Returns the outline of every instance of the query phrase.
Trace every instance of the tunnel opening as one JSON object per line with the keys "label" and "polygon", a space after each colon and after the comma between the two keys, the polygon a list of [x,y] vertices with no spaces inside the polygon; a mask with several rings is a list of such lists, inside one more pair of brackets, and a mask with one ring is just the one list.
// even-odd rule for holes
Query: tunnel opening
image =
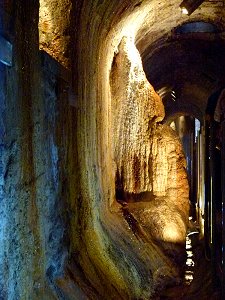
{"label": "tunnel opening", "polygon": [[[141,57],[131,38],[123,37],[112,62],[110,77],[110,81],[112,97],[112,110],[114,114],[112,139],[114,148],[115,174],[115,200],[120,204],[124,219],[135,236],[139,240],[155,246],[157,252],[167,259],[176,271],[173,282],[165,280],[165,285],[169,286],[174,284],[183,276],[185,263],[185,244],[189,209],[187,176],[185,169],[185,162],[181,144],[178,137],[168,125],[162,123],[164,116],[164,109],[162,101],[146,78],[142,65]],[[163,287],[157,283],[156,291]]]}
{"label": "tunnel opening", "polygon": [[[205,110],[209,94],[217,87],[219,79],[224,76],[224,72],[221,67],[224,63],[221,47],[224,49],[224,44],[222,40],[209,42],[207,38],[212,39],[212,36],[218,33],[217,27],[210,23],[198,21],[197,22],[187,23],[177,28],[173,32],[173,36],[168,39],[164,46],[161,39],[155,49],[150,48],[149,52],[145,51],[143,57],[142,56],[145,73],[150,83],[152,83],[162,98],[165,109],[166,119],[175,112],[179,115],[177,122],[181,122],[184,118],[190,127],[189,136],[183,139],[183,144],[186,155],[188,167],[191,206],[190,219],[187,238],[191,237],[195,241],[201,239],[201,249],[203,248],[202,241],[204,240],[205,218],[205,170],[204,159],[201,158],[205,156],[204,124]],[[136,155],[133,158],[133,165],[130,169],[135,171],[133,175],[136,180],[130,192],[126,192],[126,170],[116,168],[115,177],[115,190],[116,200],[123,206],[123,210],[130,213],[126,217],[130,215],[131,227],[138,221],[133,217],[135,214],[135,204],[151,201],[155,198],[154,193],[152,189],[142,192],[137,192],[140,188],[139,183],[139,179],[141,171],[141,162]],[[139,39],[136,44],[140,50],[142,45]],[[114,56],[112,67],[114,70],[116,57]],[[152,178],[153,171],[149,171],[148,178]],[[185,73],[185,69],[191,70],[191,74]],[[193,278],[190,270],[188,279]],[[131,211],[133,208],[133,215],[129,211],[129,206]],[[215,52],[219,55],[215,58]],[[130,161],[125,159],[123,163]],[[202,264],[206,263],[203,258]],[[118,83],[117,88],[121,88]],[[124,94],[124,100],[127,94]],[[207,65],[202,62],[206,61]]]}
{"label": "tunnel opening", "polygon": [[[208,264],[211,273],[210,277],[215,289],[219,294],[224,283],[223,266],[223,259],[224,255],[222,243],[223,235],[223,227],[221,219],[223,215],[222,207],[223,203],[222,197],[223,189],[220,185],[221,179],[220,173],[224,171],[224,165],[222,165],[223,155],[217,154],[218,150],[216,131],[214,121],[209,125],[207,118],[207,107],[210,96],[213,91],[217,91],[217,96],[214,97],[214,105],[216,106],[217,100],[222,93],[224,86],[223,82],[224,78],[224,74],[222,70],[216,66],[225,64],[222,55],[224,47],[224,43],[222,39],[212,42],[210,47],[210,41],[205,44],[202,39],[207,38],[203,34],[210,33],[214,34],[218,32],[217,28],[208,24],[204,24],[198,22],[185,24],[173,30],[179,37],[177,41],[161,45],[148,56],[144,65],[147,77],[156,87],[163,100],[165,107],[165,122],[170,123],[173,128],[177,130],[182,141],[187,161],[189,179],[191,208],[190,213],[191,221],[187,237],[194,235],[196,240],[200,242],[203,255],[202,264]],[[188,48],[193,42],[193,48],[196,53],[191,56],[191,60],[183,47],[185,44]],[[190,129],[189,136],[185,142],[183,123]],[[197,57],[201,59],[205,57],[205,66],[202,70],[198,63]],[[217,62],[214,56],[211,56],[213,47],[220,58]],[[187,44],[180,35],[190,35]],[[196,38],[203,46],[194,46]],[[192,67],[194,71],[189,74],[186,70]],[[193,279],[192,270],[190,273],[191,282]],[[219,135],[223,139],[222,130]],[[194,82],[198,81],[198,87]],[[205,83],[208,87],[203,87]],[[198,266],[200,270],[203,267]],[[218,126],[223,126],[222,123]]]}
{"label": "tunnel opening", "polygon": [[[114,90],[112,109],[114,115],[113,134],[112,144],[119,142],[115,152],[119,156],[115,173],[115,196],[118,203],[122,205],[122,210],[124,218],[135,235],[142,238],[146,238],[145,233],[150,234],[154,241],[158,241],[159,248],[176,264],[180,266],[184,263],[184,256],[182,250],[175,250],[176,245],[184,250],[186,227],[184,224],[187,222],[187,205],[185,202],[185,208],[175,207],[173,212],[168,210],[167,218],[165,212],[168,206],[163,176],[165,176],[166,171],[156,165],[160,162],[156,163],[155,168],[159,170],[156,177],[153,168],[149,162],[151,158],[149,154],[152,150],[152,145],[144,148],[143,146],[149,143],[149,137],[145,140],[144,136],[141,137],[143,145],[134,144],[139,139],[138,135],[143,132],[143,128],[138,127],[137,118],[140,123],[146,122],[146,132],[151,133],[156,129],[156,125],[162,125],[163,115],[162,108],[159,108],[160,113],[155,110],[152,116],[150,111],[147,117],[143,111],[140,114],[140,103],[136,103],[134,98],[140,99],[143,95],[142,91],[143,87],[146,83],[143,79],[145,76],[139,68],[136,60],[138,56],[135,48],[133,48],[133,36],[129,45],[130,49],[125,54],[125,58],[119,57],[121,45],[116,49],[111,67],[111,88]],[[48,28],[52,23],[48,20],[43,20],[49,16],[45,15],[44,19],[41,15],[39,26],[42,37],[40,41],[41,48],[45,49],[54,55],[60,47],[60,45],[50,43],[52,39],[47,36],[47,41],[42,40],[44,36],[46,40]],[[176,85],[171,87],[170,90],[171,101],[176,102],[189,86],[185,87],[184,90],[180,89],[182,82],[179,77],[185,82],[185,75],[178,73],[174,75],[173,81],[178,81]],[[202,24],[198,24],[197,29],[189,26],[175,33],[178,34],[186,32],[191,33],[198,31]],[[127,71],[129,74],[128,78],[121,89],[121,82],[115,84],[116,79],[112,79],[112,77],[117,77],[122,82]],[[195,112],[197,110],[199,119],[202,119],[203,112],[199,110],[197,105],[189,105],[189,113],[195,106]],[[158,133],[157,139],[163,139],[163,135],[170,135],[166,129],[161,129],[161,133]],[[170,189],[171,199],[175,199],[174,206],[179,206],[177,199],[173,194],[175,192]],[[214,77],[207,73],[207,83],[214,84]],[[178,61],[176,63],[178,67],[186,65],[187,67],[189,61]],[[189,183],[194,184],[195,180],[193,176],[189,175]],[[202,32],[215,32],[203,26]],[[189,171],[194,160],[190,158],[188,161]],[[149,89],[151,95],[154,94],[154,88],[148,86],[147,93]],[[167,141],[172,143],[177,138],[173,136]],[[128,136],[130,139],[127,145],[123,139]],[[197,205],[194,195],[192,198],[193,206]],[[150,79],[149,82],[154,82],[154,86],[159,87],[156,81]],[[157,99],[154,104],[153,111],[160,101]],[[193,217],[196,220],[197,211],[194,208]],[[160,230],[155,229],[159,225],[158,220],[161,219]],[[163,98],[167,113],[169,100],[166,104]],[[180,164],[183,159],[179,157],[177,164]],[[116,70],[121,63],[120,73]],[[56,46],[56,51],[50,49],[52,46]],[[157,145],[156,140],[153,147],[163,147]],[[178,219],[170,216],[178,214]],[[151,70],[151,74],[154,74],[154,66]],[[189,43],[184,42],[183,48]],[[181,56],[184,50],[180,49]],[[117,94],[119,89],[122,95]],[[155,94],[152,99],[158,98]],[[190,147],[187,141],[186,148]],[[191,194],[195,188],[192,186]],[[126,156],[124,153],[129,153],[130,150],[130,154]],[[142,153],[146,156],[143,160]],[[124,114],[120,115],[120,109]],[[164,164],[168,167],[168,161]],[[124,102],[120,101],[123,96]],[[126,99],[130,100],[125,104]],[[144,68],[148,65],[144,63]],[[153,65],[157,68],[157,63]],[[177,109],[181,111],[181,106]],[[155,206],[151,203],[155,201]],[[152,218],[152,223],[148,221]],[[146,103],[145,109],[148,110]],[[189,121],[193,123],[190,117]],[[126,60],[130,55],[130,59]],[[149,73],[146,72],[148,78]],[[185,106],[184,102],[182,110]],[[179,42],[177,46],[179,49]],[[163,161],[163,154],[161,158]]]}
{"label": "tunnel opening", "polygon": [[195,21],[197,22],[188,22],[176,28],[175,27],[174,33],[176,34],[180,34],[197,33],[218,33],[219,31],[219,30],[216,25],[215,25],[211,23],[199,21]]}

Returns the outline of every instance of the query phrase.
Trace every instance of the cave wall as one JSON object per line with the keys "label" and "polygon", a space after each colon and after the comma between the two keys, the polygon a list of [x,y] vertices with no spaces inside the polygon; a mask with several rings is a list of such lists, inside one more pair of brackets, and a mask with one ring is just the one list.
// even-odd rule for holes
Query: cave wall
{"label": "cave wall", "polygon": [[[5,183],[4,174],[6,165],[5,162],[4,154],[5,150],[4,137],[5,131],[4,124],[5,102],[5,67],[2,65],[0,65],[0,119],[0,201],[1,205],[0,212],[1,221],[0,234],[0,244],[3,245],[4,241],[4,229],[7,218],[6,203],[7,205],[6,200],[4,196],[4,181]],[[0,274],[0,289],[2,297],[5,297],[6,289],[5,291],[4,284],[4,274],[2,271]],[[0,266],[1,270],[4,270],[4,256],[5,256],[3,247],[1,247],[0,254]]]}
{"label": "cave wall", "polygon": [[39,45],[40,49],[45,51],[56,60],[66,68],[69,69],[71,62],[70,42],[71,34],[71,19],[72,1],[68,0],[59,1],[55,0],[40,0],[39,19]]}
{"label": "cave wall", "polygon": [[[1,204],[0,213],[1,217],[0,294],[0,299],[53,299],[60,298],[61,293],[54,279],[64,275],[64,263],[69,253],[68,225],[68,198],[70,193],[68,177],[73,181],[72,189],[75,190],[77,180],[74,176],[74,163],[76,159],[76,144],[73,132],[76,125],[75,108],[69,104],[70,73],[65,68],[44,52],[39,51],[38,29],[39,13],[39,1],[18,1],[7,11],[1,10],[6,13],[6,18],[10,22],[5,22],[2,31],[13,45],[13,64],[11,68],[1,64],[1,82],[0,86],[1,100],[1,112],[0,116],[1,132],[1,160],[0,164],[1,180]],[[71,156],[74,162],[69,163]]]}
{"label": "cave wall", "polygon": [[3,121],[5,126],[4,139],[4,211],[6,217],[3,229],[3,243],[4,255],[2,259],[3,268],[1,268],[2,276],[2,293],[7,299],[22,298],[36,293],[40,286],[43,286],[42,273],[43,272],[40,251],[40,232],[38,229],[39,218],[37,205],[35,197],[35,185],[34,156],[32,152],[33,145],[32,102],[38,99],[38,94],[32,93],[38,85],[34,83],[38,73],[34,71],[37,64],[37,43],[35,26],[38,19],[38,3],[32,1],[33,10],[29,10],[30,6],[24,9],[23,4],[19,2],[15,5],[14,12],[15,18],[11,24],[13,27],[9,29],[12,38],[13,46],[13,67],[5,68],[5,112]]}
{"label": "cave wall", "polygon": [[114,151],[114,155],[116,163],[118,176],[118,180],[123,187],[125,193],[139,193],[153,190],[152,183],[152,179],[153,173],[151,151],[152,143],[151,139],[157,122],[162,121],[164,117],[164,107],[161,100],[147,80],[144,72],[142,66],[141,58],[133,42],[128,38],[124,36],[118,48],[118,54],[116,54],[113,62],[111,79],[112,93],[113,137],[112,136]]}
{"label": "cave wall", "polygon": [[[164,108],[161,100],[147,80],[143,70],[141,58],[134,44],[130,38],[124,37],[120,43],[112,65],[111,80],[112,101],[113,133],[114,167],[116,187],[116,198],[126,209],[126,213],[137,222],[149,237],[166,243],[185,244],[189,212],[189,191],[186,168],[186,161],[179,137],[169,126],[160,123],[164,117]],[[176,251],[175,244],[172,250]]]}
{"label": "cave wall", "polygon": [[[148,134],[148,108],[145,101],[145,109],[139,105],[140,113],[136,116],[131,104],[137,104],[135,96],[130,95],[131,103],[127,99],[126,89],[118,92],[124,94],[123,101],[129,105],[118,102],[118,106],[123,106],[129,111],[124,111],[124,123],[119,121],[123,118],[123,114],[118,114],[119,109],[114,109],[114,102],[118,101],[110,95],[110,77],[113,59],[118,51],[118,47],[123,36],[127,36],[135,39],[135,33],[138,29],[138,22],[145,16],[145,12],[134,8],[136,2],[131,3],[125,7],[125,3],[118,4],[113,2],[106,8],[105,3],[89,2],[82,6],[75,9],[79,12],[78,19],[79,33],[76,37],[74,64],[77,68],[78,76],[74,85],[78,96],[78,126],[77,130],[78,142],[78,158],[80,169],[81,195],[81,207],[79,211],[78,224],[74,223],[74,228],[79,228],[82,238],[78,241],[76,236],[71,236],[72,252],[76,253],[76,262],[80,267],[94,289],[98,291],[99,296],[95,296],[95,292],[88,289],[90,298],[106,297],[105,290],[110,292],[106,295],[111,299],[115,297],[121,299],[148,299],[154,296],[155,291],[169,282],[176,281],[177,271],[170,259],[166,257],[160,247],[152,241],[148,232],[143,232],[143,226],[138,227],[136,233],[131,230],[132,224],[128,224],[124,216],[124,210],[114,201],[116,196],[115,182],[117,169],[115,159],[118,163],[118,168],[123,164],[131,164],[132,147],[126,152],[120,152],[120,144],[125,151],[129,146],[129,141],[133,136],[126,137],[132,125],[140,120],[142,113],[146,110],[146,123],[143,136],[140,128],[140,140],[135,145],[133,156],[140,154],[140,149],[145,146],[142,137]],[[188,186],[183,200],[186,205],[184,215],[178,217],[182,225],[181,241],[184,242],[188,210]],[[134,185],[127,177],[127,190],[131,192]],[[116,149],[122,154],[114,157],[114,143],[119,143]],[[151,98],[153,107],[155,102],[161,103],[156,94]],[[148,89],[143,91],[144,100],[147,100]],[[184,159],[181,164],[182,171],[185,175]],[[157,119],[154,109],[150,116]],[[141,190],[148,190],[147,183],[143,189],[144,181]],[[74,209],[79,204],[72,200]],[[120,136],[116,134],[121,128],[123,132]],[[129,112],[134,112],[129,122]],[[119,159],[124,155],[124,163]],[[131,61],[124,73],[129,72],[129,65]],[[75,278],[77,273],[72,270]],[[179,154],[175,158],[179,161]],[[150,215],[145,218],[147,222]],[[119,90],[121,86],[115,87]],[[143,71],[139,73],[143,76]]]}
{"label": "cave wall", "polygon": [[[166,284],[176,281],[178,274],[177,269],[159,246],[151,237],[143,224],[138,225],[133,231],[124,216],[125,212],[116,201],[115,188],[116,167],[114,159],[114,144],[116,140],[114,132],[117,107],[114,112],[110,87],[110,76],[113,59],[123,36],[129,33],[134,36],[138,29],[138,23],[147,12],[140,9],[137,0],[128,4],[112,1],[109,6],[105,1],[73,1],[72,9],[66,0],[57,13],[73,10],[73,19],[69,26],[67,17],[63,28],[71,28],[72,73],[67,71],[70,59],[67,49],[69,39],[67,30],[58,32],[56,25],[55,32],[61,42],[56,43],[54,38],[49,38],[47,28],[39,26],[44,38],[48,39],[49,44],[42,40],[41,45],[53,58],[39,51],[38,32],[39,15],[39,2],[34,1],[17,1],[9,10],[13,17],[8,29],[13,44],[14,56],[12,67],[1,67],[1,92],[6,97],[2,97],[1,116],[2,134],[1,147],[5,150],[0,163],[1,179],[2,204],[0,213],[2,217],[0,264],[0,295],[8,299],[107,299],[149,299]],[[150,97],[153,110],[146,118],[144,135],[149,133],[148,116],[155,124],[163,118],[163,108],[158,97],[152,89],[154,96]],[[137,191],[149,191],[152,185],[143,180]],[[138,102],[136,108],[140,109],[139,120],[148,108],[147,101],[145,108]],[[140,139],[135,150],[137,156],[142,154],[138,147],[142,147],[143,137],[140,132]],[[147,100],[149,91],[140,92],[140,96]],[[128,213],[137,218],[133,212],[130,206]],[[128,181],[128,192],[134,191]],[[52,0],[52,10],[57,2]],[[144,78],[143,70],[138,74]],[[156,102],[160,109],[155,111]],[[131,98],[135,104],[136,96]],[[133,120],[137,121],[134,113]]]}

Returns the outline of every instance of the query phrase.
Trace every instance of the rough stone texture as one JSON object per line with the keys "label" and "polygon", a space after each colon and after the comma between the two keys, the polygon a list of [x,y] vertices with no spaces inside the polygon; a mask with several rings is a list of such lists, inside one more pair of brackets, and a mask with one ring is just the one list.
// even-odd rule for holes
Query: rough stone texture
{"label": "rough stone texture", "polygon": [[[168,209],[168,196],[157,196],[154,203],[128,203],[128,208],[121,209],[121,205],[115,202],[115,148],[118,154],[117,164],[121,167],[119,144],[117,137],[112,144],[116,122],[116,114],[117,109],[113,110],[109,79],[114,56],[122,37],[126,36],[135,40],[142,56],[146,58],[152,43],[170,36],[171,29],[188,20],[213,20],[224,23],[223,9],[214,6],[210,8],[206,0],[201,9],[189,17],[183,17],[178,8],[181,1],[116,1],[76,0],[72,1],[72,20],[69,27],[72,33],[72,66],[73,90],[72,97],[73,107],[68,106],[66,87],[53,76],[42,81],[42,73],[40,69],[38,49],[38,0],[15,1],[7,10],[14,17],[7,30],[14,39],[14,67],[6,70],[6,85],[5,98],[6,111],[3,120],[6,135],[4,139],[4,198],[0,213],[2,224],[1,228],[0,271],[0,297],[8,299],[129,299],[157,299],[155,292],[168,284],[177,280],[177,270],[165,254],[168,248],[152,238],[155,218],[149,222],[144,216],[154,211],[158,213]],[[67,33],[70,4],[65,1],[45,1],[40,4],[43,9],[40,22],[41,44],[48,53],[66,66],[69,59]],[[121,128],[125,135],[132,128],[131,143],[138,155],[142,155],[148,132],[148,121],[158,112],[150,113],[147,104],[149,90],[140,87],[144,79],[143,70],[138,72],[142,79],[137,85],[144,100],[144,107],[137,105],[133,92],[129,92],[129,99],[136,106],[128,108],[137,122],[145,112],[148,116],[141,126],[135,121],[123,120]],[[172,151],[174,157],[164,162],[171,166],[171,175],[175,172],[172,162],[180,162],[180,154],[173,152],[172,145],[167,150],[161,140],[157,138],[154,143],[155,150],[159,146],[167,156]],[[138,180],[137,191],[150,190],[151,185],[147,178]],[[156,177],[150,199],[154,190],[157,195],[163,194],[165,190]],[[172,230],[175,222],[182,225],[182,212],[172,219]],[[159,174],[164,174],[165,168],[156,159],[155,164]],[[141,129],[139,142],[135,143],[135,129],[134,125]],[[152,125],[157,137],[162,137],[163,129],[156,129],[152,119]],[[127,191],[134,190],[133,180],[127,180]],[[171,194],[171,204],[177,188],[165,192]],[[166,241],[167,235],[163,230],[159,237]],[[173,137],[168,130],[166,140],[170,142]],[[45,97],[41,97],[43,92],[42,85],[46,81]],[[126,154],[130,160],[132,153],[125,146]],[[182,174],[183,167],[180,163],[178,170]],[[164,218],[162,221],[163,227],[169,218]],[[144,199],[149,194],[142,194]],[[64,259],[69,252],[69,259]],[[132,125],[125,128],[126,123]],[[45,8],[49,10],[45,15]],[[56,98],[60,89],[60,96]],[[173,207],[175,211],[181,209]]]}
{"label": "rough stone texture", "polygon": [[189,190],[186,170],[185,167],[186,163],[180,141],[177,135],[171,128],[166,125],[158,125],[150,138],[152,141],[151,155],[152,177],[152,192],[147,192],[139,194],[132,194],[130,199],[124,199],[130,201],[131,198],[136,203],[126,203],[125,207],[132,215],[142,228],[155,240],[162,242],[163,247],[167,248],[170,242],[169,249],[178,254],[180,249],[182,256],[184,249],[183,245],[183,252],[180,246],[176,249],[177,244],[184,245],[186,236],[189,212]]}
{"label": "rough stone texture", "polygon": [[166,196],[179,199],[185,199],[185,202],[183,204],[184,210],[187,209],[187,201],[189,190],[187,179],[186,166],[186,162],[181,142],[177,134],[173,129],[166,125],[159,125],[153,135],[152,151],[153,179],[153,195],[158,196]]}
{"label": "rough stone texture", "polygon": [[71,23],[70,16],[72,4],[70,0],[59,1],[55,0],[47,1],[49,0],[40,0],[39,19],[39,45],[40,49],[44,50],[55,59],[59,62],[65,67],[69,68],[70,64],[70,51],[69,47],[70,41],[70,33],[71,29],[70,27]]}
{"label": "rough stone texture", "polygon": [[36,200],[39,205],[40,227],[45,273],[48,283],[58,296],[55,279],[64,274],[64,264],[68,254],[68,227],[66,222],[68,215],[66,210],[68,202],[68,186],[66,166],[68,162],[67,157],[68,152],[66,149],[69,127],[66,119],[69,112],[68,93],[68,85],[67,78],[61,78],[64,69],[56,62],[45,53],[41,53],[41,57],[42,61],[41,65],[42,69],[41,77],[42,95],[42,99],[36,108],[40,113],[35,115],[34,120],[35,124],[34,129],[34,142],[36,146],[33,150],[35,155],[35,161],[37,176],[35,181],[37,190],[36,195]]}
{"label": "rough stone texture", "polygon": [[164,108],[161,100],[147,80],[144,72],[142,68],[141,58],[135,46],[129,38],[123,38],[118,48],[118,52],[114,59],[111,78],[112,94],[113,131],[113,141],[115,152],[114,154],[117,172],[117,179],[123,187],[124,192],[133,193],[138,193],[148,191],[152,191],[152,183],[151,176],[152,172],[151,153],[151,146],[152,142],[151,138],[153,129],[157,121],[161,121],[164,116]]}
{"label": "rough stone texture", "polygon": [[[110,107],[109,78],[112,60],[120,39],[120,34],[114,40],[111,48],[112,35],[108,35],[113,17],[112,10],[126,8],[114,2],[104,16],[103,11],[104,5],[99,4],[100,13],[96,15],[90,3],[86,3],[82,10],[78,2],[74,9],[75,19],[80,21],[76,28],[81,34],[74,39],[74,59],[73,82],[75,93],[68,96],[68,86],[58,78],[63,73],[61,68],[57,67],[60,75],[55,74],[54,65],[45,60],[45,68],[42,73],[38,45],[38,4],[35,0],[30,4],[18,1],[15,7],[15,38],[14,46],[16,50],[13,67],[6,72],[7,99],[7,112],[4,121],[6,132],[5,145],[4,202],[2,216],[6,218],[1,256],[1,296],[7,299],[52,299],[56,298],[81,299],[87,297],[91,299],[150,299],[159,288],[177,280],[177,270],[163,252],[138,226],[131,229],[132,225],[127,222],[125,212],[118,206],[111,206],[115,198],[115,177],[112,153],[112,138],[114,114]],[[163,108],[158,97],[159,109],[150,111],[140,131],[140,140],[147,140],[149,120],[159,115],[158,121],[163,118]],[[155,101],[154,97],[149,96],[149,90],[142,87],[145,77],[142,70],[136,70],[141,79],[137,86],[140,94],[146,101],[138,116],[139,121],[144,114],[144,109],[148,110],[149,99]],[[56,52],[58,61],[66,61],[63,52]],[[130,97],[135,105],[136,84]],[[72,97],[73,106],[69,106],[68,97]],[[139,153],[137,144],[135,150]],[[148,85],[153,93],[152,87]]]}
{"label": "rough stone texture", "polygon": [[68,84],[61,79],[63,69],[50,59],[42,60],[38,48],[38,3],[34,1],[28,3],[23,1],[17,1],[15,7],[14,32],[11,27],[7,28],[14,37],[14,54],[12,67],[5,67],[1,65],[0,92],[1,105],[0,118],[1,129],[0,152],[0,196],[1,202],[0,213],[1,217],[0,236],[1,245],[0,256],[0,299],[51,299],[60,298],[60,292],[55,280],[64,273],[64,262],[68,253],[68,233],[66,223],[67,215],[66,208],[68,189],[66,173],[67,155],[70,151],[69,141],[73,144],[74,138],[67,138],[73,125],[66,122],[69,118]]}
{"label": "rough stone texture", "polygon": [[112,110],[114,118],[113,137],[114,153],[116,180],[117,200],[124,202],[137,202],[132,204],[126,204],[127,213],[131,213],[132,216],[150,238],[167,243],[174,243],[174,247],[170,245],[171,251],[177,252],[176,244],[183,244],[182,256],[183,255],[189,212],[189,190],[186,169],[186,163],[180,140],[176,133],[168,125],[160,125],[159,122],[164,118],[164,109],[161,100],[147,80],[143,71],[142,66],[141,59],[134,45],[129,39],[123,38],[118,48],[118,54],[115,56],[112,68],[111,80],[112,92]]}
{"label": "rough stone texture", "polygon": [[[5,131],[4,121],[5,107],[6,107],[5,102],[5,74],[6,68],[2,65],[0,65],[0,216],[1,220],[0,233],[0,245],[4,245],[5,240],[6,236],[5,231],[5,225],[7,221],[7,204],[4,192],[4,188],[5,180],[4,175],[6,166],[5,153],[5,145],[4,141]],[[4,274],[5,260],[4,247],[1,247],[0,252],[0,293],[1,297],[6,298],[6,293],[7,291],[4,280]]]}
{"label": "rough stone texture", "polygon": [[[3,293],[2,297],[6,299],[20,299],[35,296],[38,290],[43,288],[44,284],[43,275],[44,274],[41,250],[40,232],[38,228],[39,221],[37,203],[35,197],[36,192],[34,183],[35,179],[35,175],[32,148],[32,133],[33,129],[32,118],[32,102],[38,99],[38,94],[34,95],[33,92],[38,83],[36,75],[34,71],[37,66],[37,39],[38,33],[37,29],[33,30],[38,20],[38,5],[34,0],[29,3],[17,1],[14,8],[15,12],[15,18],[11,24],[11,33],[14,37],[14,67],[5,69],[5,81],[6,85],[5,96],[5,109],[7,112],[4,116],[4,125],[5,129],[4,140],[4,161],[5,165],[4,172],[4,187],[5,213],[6,217],[3,226],[3,243],[0,245],[4,252],[2,259],[3,268],[1,268],[2,278]],[[33,11],[28,10],[29,5],[33,5]]]}

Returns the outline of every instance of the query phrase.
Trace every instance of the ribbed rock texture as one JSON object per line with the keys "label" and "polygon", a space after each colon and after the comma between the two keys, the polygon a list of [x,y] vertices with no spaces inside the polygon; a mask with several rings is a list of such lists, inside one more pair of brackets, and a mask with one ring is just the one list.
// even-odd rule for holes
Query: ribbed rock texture
{"label": "ribbed rock texture", "polygon": [[[72,7],[69,1],[41,1],[39,21],[39,1],[20,0],[9,6],[12,18],[6,31],[14,46],[13,67],[1,67],[0,89],[1,101],[0,116],[1,132],[0,151],[4,152],[0,159],[0,214],[1,218],[0,239],[0,298],[9,300],[20,299],[146,299],[155,298],[157,292],[168,284],[176,282],[179,273],[172,257],[174,239],[174,235],[183,240],[188,209],[186,180],[183,157],[178,140],[168,128],[157,124],[163,119],[164,110],[160,99],[146,80],[139,55],[133,44],[140,25],[137,21],[144,23],[157,1],[144,1],[143,5],[137,1],[124,2],[112,1],[72,1]],[[71,73],[67,73],[61,65],[68,67],[70,58],[72,62]],[[118,183],[124,199],[116,198]],[[39,52],[39,35],[41,48],[54,58]],[[72,41],[71,58],[68,53],[69,40]],[[130,37],[121,39],[128,32]],[[116,200],[122,200],[121,206]],[[169,211],[163,218],[164,211]]]}
{"label": "ribbed rock texture", "polygon": [[[66,208],[68,190],[66,180],[66,173],[69,169],[65,170],[67,154],[70,150],[67,143],[75,140],[66,138],[72,125],[66,123],[68,108],[67,83],[60,77],[62,68],[45,54],[39,52],[38,35],[38,19],[39,7],[37,1],[18,1],[11,7],[13,11],[12,15],[6,15],[8,21],[4,30],[13,44],[13,66],[11,67],[1,65],[0,88],[1,107],[0,114],[0,136],[0,199],[1,203],[0,212],[1,219],[0,230],[0,299],[56,299],[57,293],[55,278],[64,273],[64,262],[68,252],[67,242],[66,219],[67,219]],[[5,17],[5,11],[0,11]]]}
{"label": "ribbed rock texture", "polygon": [[135,46],[129,38],[123,38],[118,48],[118,52],[114,58],[111,75],[112,104],[113,120],[113,134],[112,138],[113,142],[116,173],[117,189],[125,194],[151,192],[153,196],[164,196],[182,199],[181,204],[187,212],[188,206],[188,185],[186,173],[186,163],[182,147],[179,139],[175,132],[168,126],[159,124],[164,118],[164,108],[161,100],[147,80],[143,71],[142,66],[141,58]]}
{"label": "ribbed rock texture", "polygon": [[138,193],[148,191],[152,191],[152,175],[153,171],[152,166],[151,155],[152,139],[151,139],[156,122],[162,120],[164,116],[164,108],[161,100],[147,80],[144,72],[142,68],[141,58],[133,42],[128,38],[123,38],[118,48],[118,54],[115,55],[111,77],[112,95],[113,131],[113,144],[115,151],[115,159],[117,170],[117,179],[123,187],[125,193]]}
{"label": "ribbed rock texture", "polygon": [[128,202],[137,202],[132,204],[126,204],[127,211],[130,212],[135,219],[151,238],[160,241],[185,244],[185,239],[189,213],[189,190],[186,169],[186,163],[181,143],[178,136],[169,126],[158,124],[164,118],[164,109],[161,100],[147,80],[143,71],[141,59],[139,54],[135,46],[129,38],[123,38],[118,48],[118,52],[115,56],[112,68],[111,79],[112,94],[113,128],[113,139],[116,179],[117,201]]}
{"label": "ribbed rock texture", "polygon": [[60,1],[54,0],[49,1],[47,0],[40,0],[39,19],[39,46],[41,50],[44,50],[65,67],[69,68],[71,62],[70,59],[70,48],[71,26],[71,17],[70,15],[72,7],[72,2],[69,0]]}

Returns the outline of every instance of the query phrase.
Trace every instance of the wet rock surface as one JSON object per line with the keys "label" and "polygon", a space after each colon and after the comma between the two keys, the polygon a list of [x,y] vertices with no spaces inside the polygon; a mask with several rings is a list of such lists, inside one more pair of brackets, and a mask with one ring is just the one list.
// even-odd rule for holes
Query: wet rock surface
{"label": "wet rock surface", "polygon": [[[177,141],[164,126],[157,126],[165,114],[161,100],[147,80],[140,64],[141,59],[137,49],[119,45],[123,36],[128,34],[133,46],[136,41],[143,55],[151,43],[170,31],[173,27],[184,21],[180,14],[170,13],[174,3],[179,7],[179,1],[101,1],[40,1],[42,9],[39,17],[39,1],[4,1],[4,7],[11,6],[7,11],[13,16],[8,35],[12,37],[15,54],[13,68],[4,70],[5,81],[0,83],[0,87],[6,97],[1,108],[0,117],[4,155],[1,164],[1,237],[2,247],[0,251],[0,299],[108,299],[156,299],[156,292],[179,283],[179,273],[173,264],[172,253],[175,248],[163,241],[172,236],[174,231],[167,234],[163,231],[168,229],[164,222],[156,219],[157,213],[153,216],[151,209],[155,212],[164,210],[178,214],[172,219],[173,227],[176,222],[182,226],[180,236],[184,239],[185,218],[188,214],[186,193],[187,187],[182,175],[185,167],[180,151],[176,154]],[[54,75],[50,65],[44,77],[40,65],[38,31],[38,20],[41,35],[40,46],[61,63],[68,67],[69,62],[68,45],[72,39],[72,64],[73,92],[71,99],[74,106],[69,105],[68,84],[59,80],[63,74]],[[132,195],[134,202],[149,201],[149,209],[128,201],[127,208],[116,202],[118,210],[112,208],[115,199],[115,180],[117,169],[120,177],[125,177],[121,189],[128,198]],[[117,55],[119,68],[111,87],[109,81],[113,60]],[[184,194],[177,190],[168,188],[177,171],[180,175],[175,179],[181,183]],[[181,203],[175,208],[173,200],[178,198]],[[208,19],[207,11],[203,9],[203,19]],[[134,229],[128,220],[133,219]],[[170,166],[168,174],[164,165]],[[162,240],[157,242],[157,232]],[[164,130],[168,135],[164,140]],[[171,161],[166,158],[172,154]],[[74,36],[69,36],[70,29]],[[166,143],[171,143],[167,150]],[[162,152],[157,157],[158,149]],[[127,217],[123,216],[126,208]],[[164,19],[160,14],[163,10]],[[178,162],[178,167],[172,167]]]}
{"label": "wet rock surface", "polygon": [[42,0],[40,1],[39,18],[39,45],[40,49],[45,51],[52,57],[63,65],[64,67],[69,68],[71,63],[70,58],[70,47],[69,49],[70,41],[70,37],[71,31],[70,27],[71,23],[71,13],[72,1],[68,0],[59,1],[53,0],[50,1]]}
{"label": "wet rock surface", "polygon": [[[122,206],[123,217],[137,240],[145,243],[146,255],[150,257],[149,268],[152,272],[153,292],[157,293],[164,288],[179,282],[185,255],[184,251],[189,209],[189,201],[188,196],[189,190],[186,171],[186,163],[180,141],[175,132],[169,126],[160,124],[164,116],[164,110],[161,100],[145,77],[140,56],[131,39],[124,37],[119,45],[112,64],[111,77],[113,124],[112,144],[114,149],[116,196],[117,200]],[[146,259],[144,254],[141,259]]]}
{"label": "wet rock surface", "polygon": [[204,240],[199,238],[199,234],[195,232],[196,233],[187,235],[186,246],[186,265],[184,269],[183,278],[179,285],[170,288],[163,291],[157,299],[162,300],[194,300],[198,299],[205,300],[221,300],[221,292],[220,283],[215,284],[212,273],[212,268],[211,263],[206,257],[204,247]]}

